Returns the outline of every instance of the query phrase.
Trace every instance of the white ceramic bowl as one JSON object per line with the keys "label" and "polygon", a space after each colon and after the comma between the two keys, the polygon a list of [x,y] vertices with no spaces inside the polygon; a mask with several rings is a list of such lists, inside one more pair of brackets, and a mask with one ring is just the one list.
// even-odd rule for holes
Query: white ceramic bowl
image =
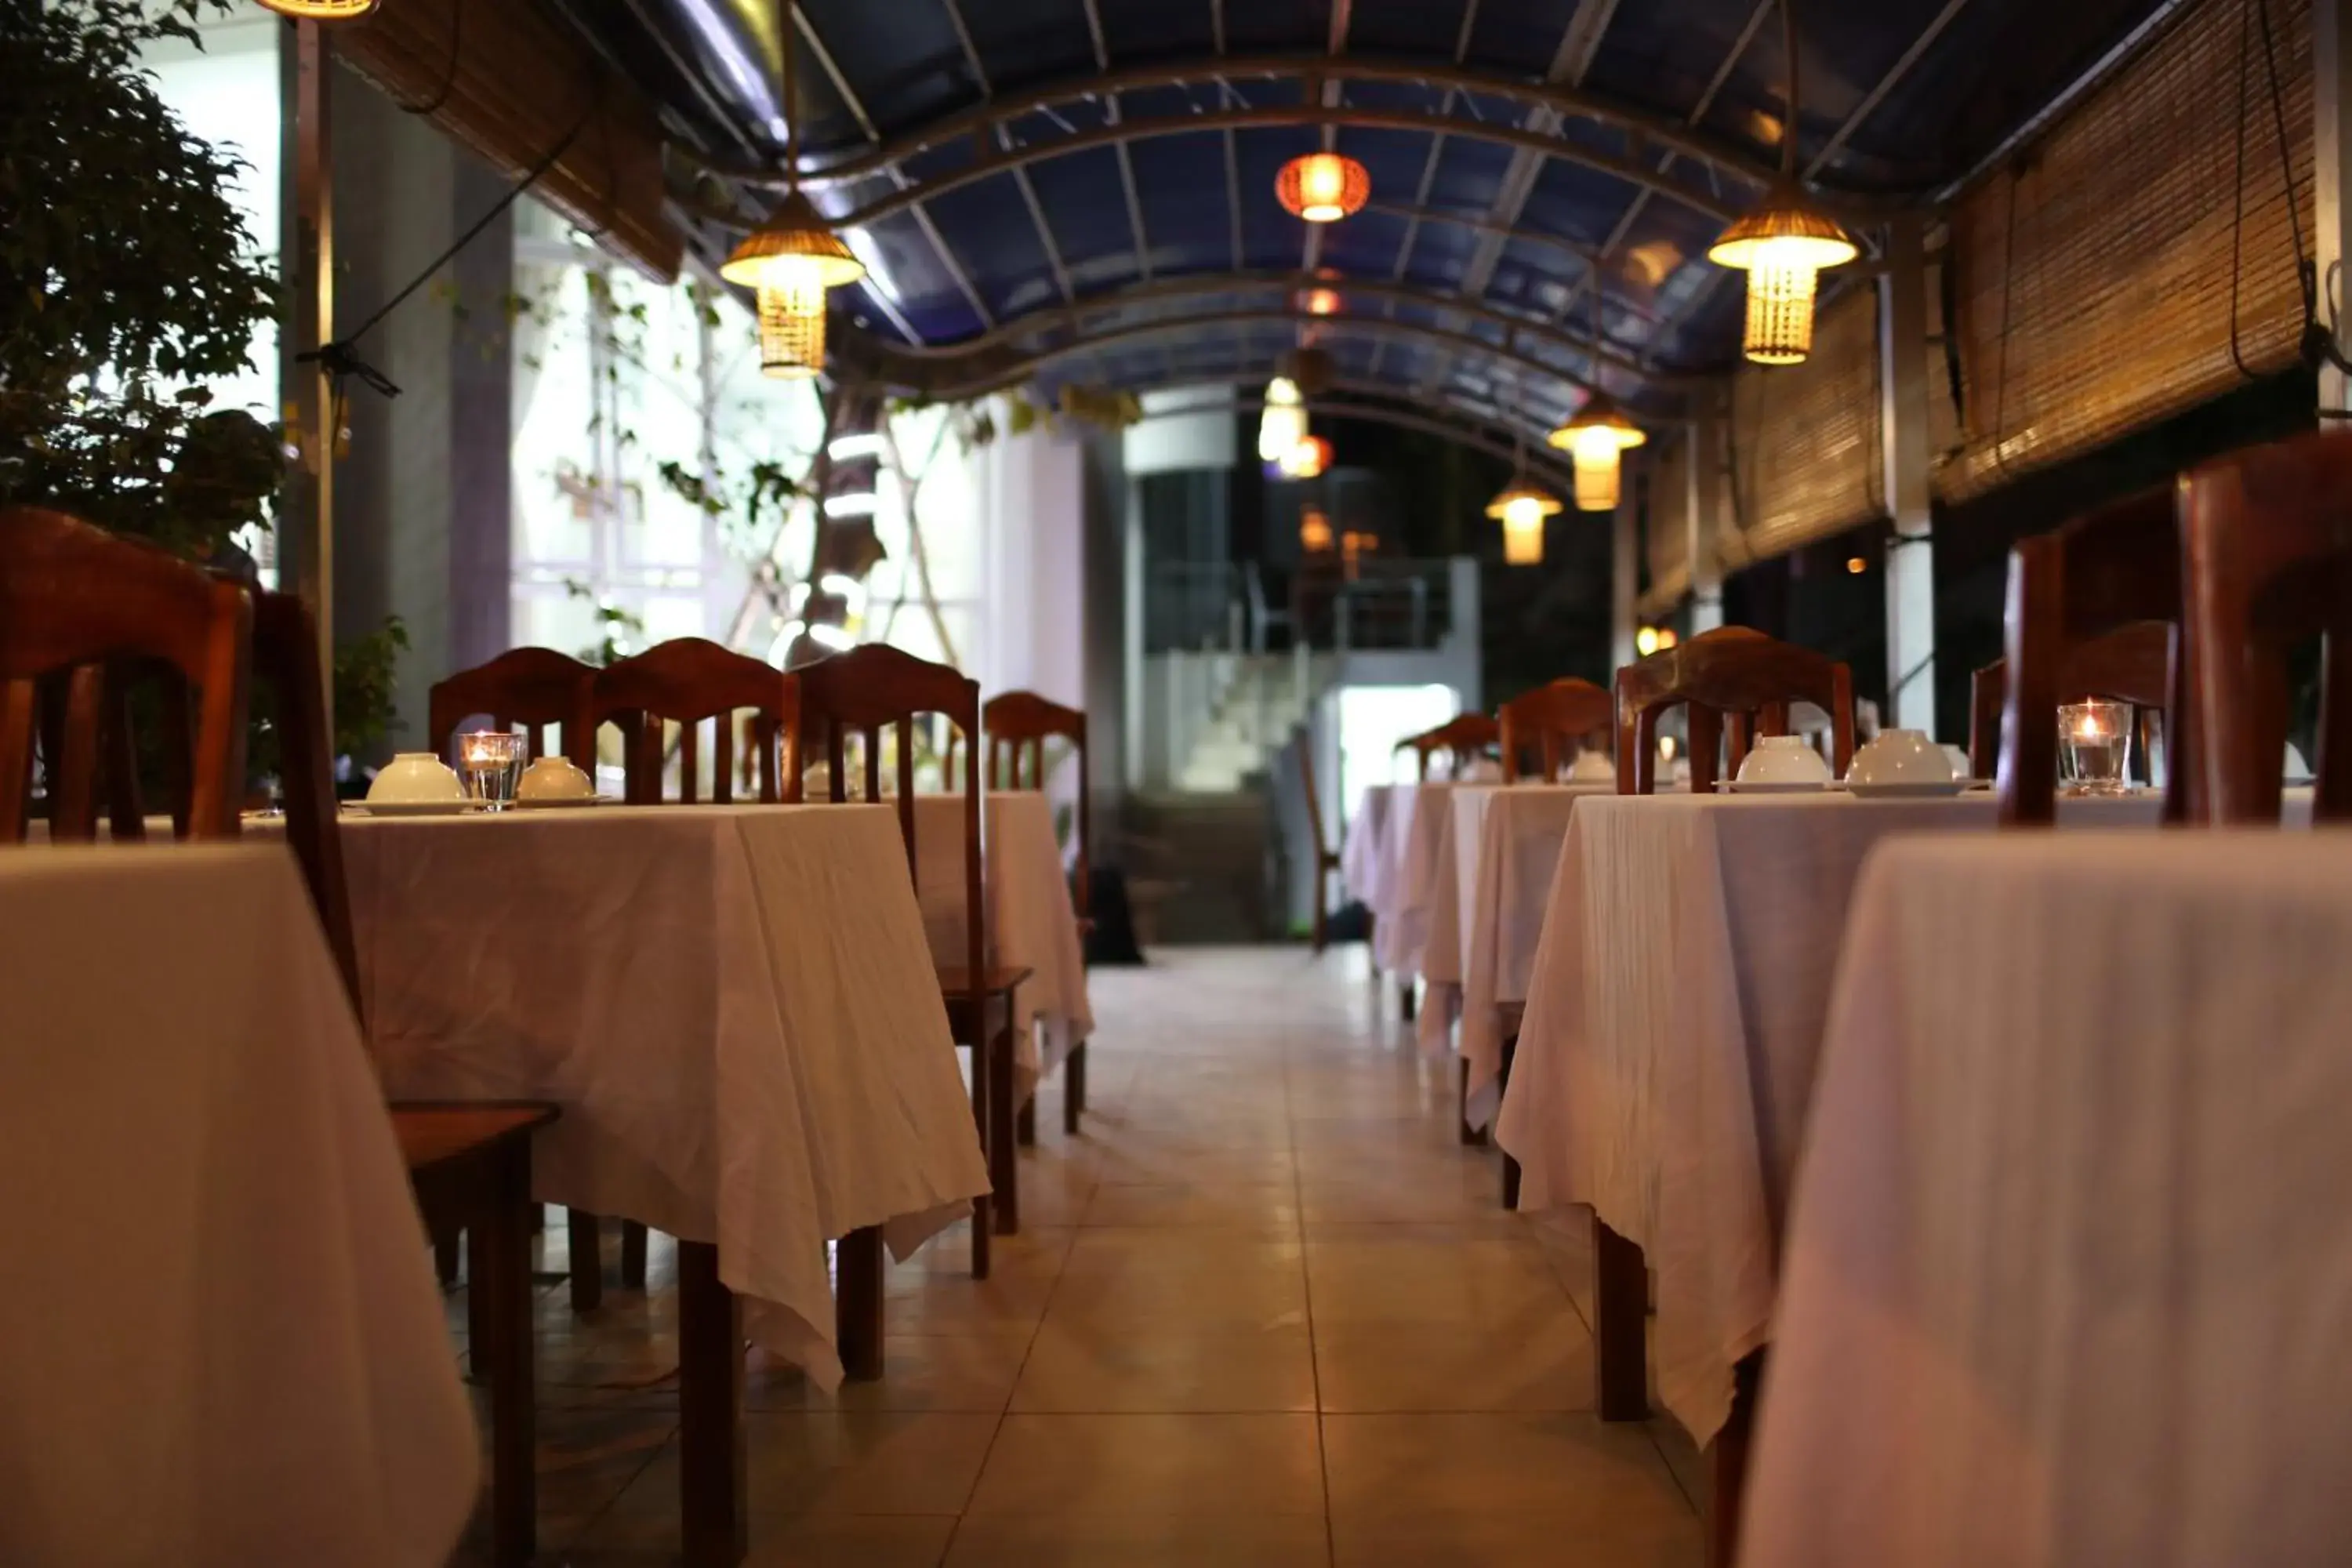
{"label": "white ceramic bowl", "polygon": [[1876,786],[1895,784],[1919,785],[1948,784],[1956,777],[1947,752],[1923,731],[1906,729],[1885,730],[1855,752],[1846,776],[1847,784]]}
{"label": "white ceramic bowl", "polygon": [[1598,751],[1585,751],[1579,753],[1567,771],[1567,781],[1575,784],[1613,784],[1617,775],[1614,765],[1607,755]]}
{"label": "white ceramic bowl", "polygon": [[1804,738],[1797,736],[1771,736],[1759,741],[1749,751],[1738,772],[1737,782],[1744,785],[1826,785],[1833,778],[1829,766]]}
{"label": "white ceramic bowl", "polygon": [[587,801],[594,798],[595,787],[591,777],[561,754],[539,757],[524,772],[517,786],[517,802],[537,804]]}
{"label": "white ceramic bowl", "polygon": [[366,797],[370,804],[400,805],[439,804],[462,804],[467,796],[457,773],[431,752],[397,753],[393,762],[375,775]]}

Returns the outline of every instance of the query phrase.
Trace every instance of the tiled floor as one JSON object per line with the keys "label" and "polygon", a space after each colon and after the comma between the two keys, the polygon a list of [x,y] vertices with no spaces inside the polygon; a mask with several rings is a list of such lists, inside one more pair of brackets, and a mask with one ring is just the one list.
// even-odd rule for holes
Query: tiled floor
{"label": "tiled floor", "polygon": [[[887,1378],[825,1395],[754,1357],[749,1393],[754,1563],[874,1568],[1202,1564],[1235,1568],[1450,1564],[1675,1568],[1699,1561],[1696,1457],[1673,1425],[1603,1426],[1592,1416],[1585,1247],[1498,1209],[1496,1155],[1456,1144],[1451,1066],[1421,1061],[1403,1026],[1379,1018],[1358,952],[1312,962],[1301,949],[1163,952],[1148,971],[1097,971],[1088,1125],[1076,1141],[1060,1136],[1058,1085],[1045,1090],[1040,1145],[1022,1165],[1024,1235],[1000,1243],[993,1279],[971,1282],[961,1226],[890,1276]],[[541,1303],[541,1533],[545,1563],[637,1567],[671,1561],[677,1541],[674,1300],[658,1237],[652,1295],[611,1291],[593,1320],[574,1319],[556,1285]]]}

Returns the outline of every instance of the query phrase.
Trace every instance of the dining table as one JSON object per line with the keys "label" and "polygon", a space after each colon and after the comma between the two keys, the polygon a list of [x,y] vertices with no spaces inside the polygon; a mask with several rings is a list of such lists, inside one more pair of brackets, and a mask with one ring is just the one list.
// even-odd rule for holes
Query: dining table
{"label": "dining table", "polygon": [[478,1499],[480,1443],[403,1157],[370,1057],[296,863],[280,845],[31,847],[0,855],[0,1190],[9,1193],[10,1241],[0,1279],[0,1562],[240,1568],[261,1563],[391,1568],[446,1561]]}
{"label": "dining table", "polygon": [[1366,786],[1348,824],[1341,845],[1341,889],[1350,898],[1363,904],[1377,920],[1385,898],[1389,870],[1387,832],[1395,784],[1378,784]]}
{"label": "dining table", "polygon": [[345,821],[342,839],[370,1038],[389,1093],[409,1099],[545,1100],[562,1113],[536,1141],[532,1178],[538,1199],[636,1221],[679,1238],[683,1539],[689,1565],[735,1561],[746,1538],[740,1350],[746,1338],[830,1390],[843,1376],[827,1243],[873,1229],[899,1258],[969,1212],[990,1183],[895,812],[884,805],[597,806]]}
{"label": "dining table", "polygon": [[2304,1564],[2341,1563],[2352,1547],[2352,1358],[2345,1332],[2352,1301],[2352,1143],[2342,1125],[2352,1088],[2352,827],[2270,830],[1890,837],[1869,855],[1853,896],[1779,1254],[1780,1279],[1740,1533],[1745,1568]]}
{"label": "dining table", "polygon": [[[1644,1414],[1644,1293],[1655,1305],[1648,1344],[1659,1400],[1704,1447],[1731,1416],[1742,1365],[1771,1335],[1779,1248],[1854,885],[1871,849],[1897,833],[1992,833],[1998,810],[1990,793],[1909,800],[1858,799],[1839,789],[1806,793],[1597,796],[1574,806],[1547,904],[1496,1139],[1524,1170],[1518,1208],[1532,1213],[1589,1205],[1596,1222],[1596,1371],[1604,1418]],[[2153,794],[2063,801],[2058,827],[2154,827],[2161,807]],[[2289,805],[2308,820],[2309,791]]]}

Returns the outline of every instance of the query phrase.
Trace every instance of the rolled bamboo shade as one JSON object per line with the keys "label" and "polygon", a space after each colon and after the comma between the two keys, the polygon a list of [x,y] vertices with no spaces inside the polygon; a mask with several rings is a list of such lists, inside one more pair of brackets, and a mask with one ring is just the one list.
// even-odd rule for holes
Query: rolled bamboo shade
{"label": "rolled bamboo shade", "polygon": [[[2294,363],[2304,322],[2293,223],[2299,213],[2307,247],[2313,229],[2313,25],[2309,0],[2268,0],[2269,28],[2283,105],[2273,108],[2257,0],[2202,0],[2046,136],[2024,165],[1990,178],[1964,196],[1953,214],[1950,264],[1957,268],[1956,337],[1964,375],[1957,438],[1937,474],[1937,493],[1952,500],[1980,493],[2019,474],[2092,449]],[[2284,118],[2293,194],[2282,168],[2277,125]],[[2242,198],[2240,170],[2241,60],[2244,60]]]}
{"label": "rolled bamboo shade", "polygon": [[1645,513],[1647,582],[1638,607],[1645,617],[1657,616],[1678,602],[1688,590],[1691,573],[1688,548],[1688,473],[1692,442],[1685,436],[1664,445],[1648,467],[1648,503]]}
{"label": "rolled bamboo shade", "polygon": [[458,0],[458,52],[452,72],[452,6],[444,0],[381,5],[363,20],[338,24],[331,34],[335,54],[402,103],[418,106],[440,100],[430,120],[510,177],[520,177],[580,128],[532,193],[614,251],[663,281],[675,279],[682,258],[683,237],[666,215],[661,131],[654,106],[623,78],[604,68],[572,34],[530,0]]}
{"label": "rolled bamboo shade", "polygon": [[1727,569],[1791,551],[1885,514],[1878,377],[1878,312],[1875,289],[1850,283],[1819,313],[1812,355],[1802,364],[1786,367],[1743,366],[1734,373],[1731,415],[1734,523],[1721,542]]}

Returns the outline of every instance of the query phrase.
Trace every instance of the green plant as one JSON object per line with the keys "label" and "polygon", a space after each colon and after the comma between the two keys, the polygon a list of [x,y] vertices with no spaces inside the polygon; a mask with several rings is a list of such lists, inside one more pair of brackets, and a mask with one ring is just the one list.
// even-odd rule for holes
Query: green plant
{"label": "green plant", "polygon": [[[201,46],[197,22],[230,11],[230,0],[0,0],[0,502],[43,503],[205,562],[235,563],[237,532],[268,526],[285,471],[282,433],[245,410],[212,410],[209,393],[185,384],[247,369],[254,331],[277,310],[275,268],[259,252],[230,193],[242,162],[187,132],[140,62],[142,48],[173,37]],[[391,668],[408,640],[396,621],[338,649],[335,701],[339,747],[372,744],[393,725]]]}
{"label": "green plant", "polygon": [[644,637],[647,629],[642,616],[598,595],[592,584],[578,578],[566,578],[564,585],[569,598],[592,601],[600,636],[597,645],[579,650],[576,656],[583,663],[601,668],[610,665],[635,651],[635,645]]}

